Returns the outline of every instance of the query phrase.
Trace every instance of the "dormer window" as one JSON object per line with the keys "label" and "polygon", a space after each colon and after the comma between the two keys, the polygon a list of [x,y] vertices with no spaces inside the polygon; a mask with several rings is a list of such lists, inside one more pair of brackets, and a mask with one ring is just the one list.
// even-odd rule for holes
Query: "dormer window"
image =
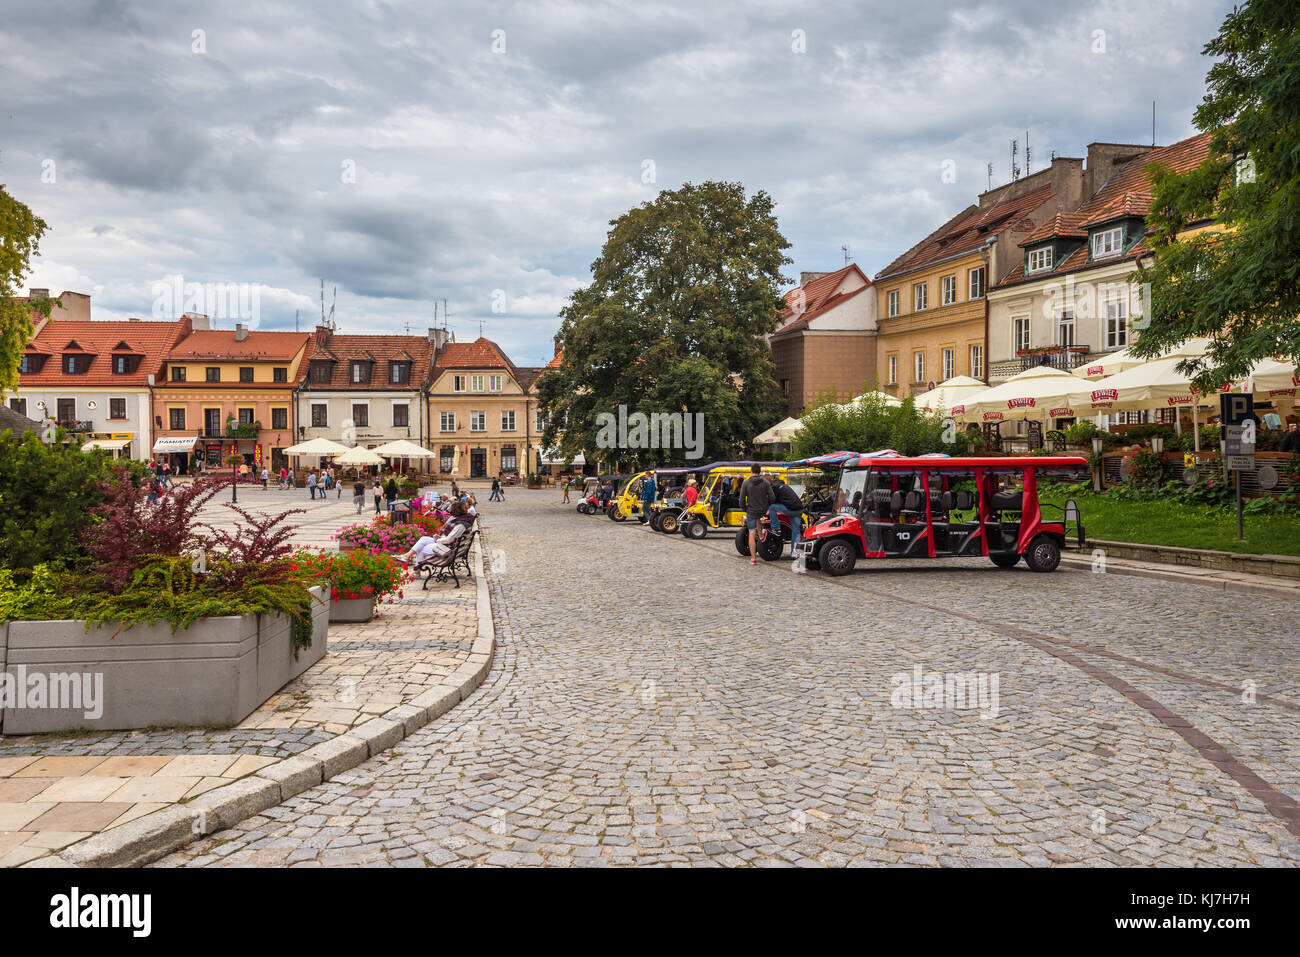
{"label": "dormer window", "polygon": [[1053,248],[1049,246],[1043,248],[1032,250],[1028,253],[1028,266],[1027,271],[1031,273],[1041,271],[1050,268],[1053,263]]}
{"label": "dormer window", "polygon": [[370,382],[371,374],[370,363],[365,361],[352,361],[350,364],[351,368],[350,381],[354,384],[366,384]]}
{"label": "dormer window", "polygon": [[410,363],[404,362],[390,362],[389,376],[391,384],[402,384],[409,383],[410,379]]}
{"label": "dormer window", "polygon": [[112,357],[112,370],[113,374],[120,375],[130,374],[135,370],[137,362],[137,357],[129,355],[116,355]]}
{"label": "dormer window", "polygon": [[74,375],[83,374],[88,371],[90,363],[90,357],[82,355],[64,355],[64,373]]}
{"label": "dormer window", "polygon": [[331,364],[323,361],[311,362],[310,369],[310,381],[314,384],[329,384],[331,377]]}
{"label": "dormer window", "polygon": [[1123,250],[1123,230],[1121,226],[1095,232],[1092,237],[1092,255],[1094,259],[1117,255]]}

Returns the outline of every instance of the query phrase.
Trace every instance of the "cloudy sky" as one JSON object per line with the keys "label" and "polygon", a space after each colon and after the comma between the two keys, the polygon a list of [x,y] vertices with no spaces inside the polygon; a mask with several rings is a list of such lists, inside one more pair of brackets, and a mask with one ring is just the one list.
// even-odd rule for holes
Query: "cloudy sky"
{"label": "cloudy sky", "polygon": [[762,4],[643,2],[322,2],[238,3],[6,0],[0,23],[0,182],[50,224],[29,285],[91,293],[96,318],[150,317],[164,277],[181,276],[186,283],[259,284],[260,329],[309,328],[319,315],[319,280],[325,279],[341,331],[424,330],[445,297],[457,339],[474,338],[481,327],[522,365],[546,362],[564,298],[587,280],[611,218],[684,182],[724,178],[773,195],[794,263],[786,274],[842,266],[841,245],[871,275],[986,188],[1009,180],[1010,140],[1028,133],[1034,170],[1052,153],[1081,157],[1089,141],[1151,142],[1151,100],[1157,100],[1157,141],[1165,144],[1189,135],[1208,63],[1200,51],[1232,4],[1227,0],[949,4],[928,0]]}

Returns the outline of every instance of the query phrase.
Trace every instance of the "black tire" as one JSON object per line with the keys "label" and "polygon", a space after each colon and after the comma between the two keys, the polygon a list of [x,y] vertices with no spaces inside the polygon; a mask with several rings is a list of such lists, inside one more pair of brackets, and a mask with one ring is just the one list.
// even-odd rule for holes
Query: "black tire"
{"label": "black tire", "polygon": [[708,526],[703,520],[698,518],[693,520],[688,524],[683,527],[683,533],[689,538],[695,540],[702,540],[706,538],[708,533]]}
{"label": "black tire", "polygon": [[663,512],[659,519],[659,528],[658,530],[666,534],[672,534],[678,532],[680,525],[680,519],[677,513],[673,512]]}
{"label": "black tire", "polygon": [[744,557],[749,557],[750,553],[748,541],[748,528],[742,528],[737,531],[734,541],[735,547],[738,553]]}
{"label": "black tire", "polygon": [[1007,553],[991,553],[989,556],[992,561],[998,568],[1005,569],[1009,569],[1013,568],[1019,563],[1020,555],[1013,552]]}
{"label": "black tire", "polygon": [[1058,567],[1061,557],[1060,545],[1049,535],[1038,535],[1030,544],[1025,554],[1026,565],[1033,572],[1045,573],[1054,571]]}
{"label": "black tire", "polygon": [[850,542],[842,538],[829,540],[822,544],[817,552],[817,561],[821,569],[836,577],[847,575],[853,571],[857,558],[855,550]]}
{"label": "black tire", "polygon": [[652,530],[658,532],[662,531],[660,525],[662,520],[663,514],[661,510],[652,511],[648,523],[648,524]]}
{"label": "black tire", "polygon": [[767,534],[763,536],[758,543],[758,556],[766,561],[775,561],[781,558],[784,547],[784,540],[776,531],[768,530]]}
{"label": "black tire", "polygon": [[610,519],[616,522],[623,522],[627,520],[628,516],[623,512],[618,504],[614,503],[607,508],[606,513]]}

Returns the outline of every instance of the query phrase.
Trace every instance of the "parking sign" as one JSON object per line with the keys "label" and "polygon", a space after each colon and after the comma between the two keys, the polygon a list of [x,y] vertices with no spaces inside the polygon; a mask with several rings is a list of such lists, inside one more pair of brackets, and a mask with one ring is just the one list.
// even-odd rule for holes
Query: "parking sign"
{"label": "parking sign", "polygon": [[1255,421],[1253,401],[1253,395],[1248,393],[1225,393],[1220,395],[1221,409],[1221,425],[1240,425],[1247,421]]}

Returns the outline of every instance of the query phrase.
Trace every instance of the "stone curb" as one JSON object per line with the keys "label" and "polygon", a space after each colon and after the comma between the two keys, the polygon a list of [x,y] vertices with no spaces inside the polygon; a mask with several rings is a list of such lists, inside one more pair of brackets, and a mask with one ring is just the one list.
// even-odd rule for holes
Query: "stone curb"
{"label": "stone curb", "polygon": [[450,711],[478,688],[490,671],[494,655],[494,633],[489,589],[485,578],[482,546],[476,544],[473,554],[477,599],[478,628],[469,658],[452,673],[411,700],[336,737],[267,766],[250,775],[204,793],[184,804],[172,805],[77,842],[56,853],[26,863],[21,867],[137,867],[149,864],[203,836],[231,826],[357,766]]}
{"label": "stone curb", "polygon": [[[1108,560],[1105,574],[1148,578],[1189,584],[1242,594],[1254,594],[1295,598],[1300,597],[1300,587],[1218,577],[1210,574],[1180,571],[1180,566],[1151,567],[1146,565],[1134,565],[1118,564],[1116,560]],[[1091,559],[1063,555],[1061,562],[1063,566],[1088,570],[1092,563]]]}

